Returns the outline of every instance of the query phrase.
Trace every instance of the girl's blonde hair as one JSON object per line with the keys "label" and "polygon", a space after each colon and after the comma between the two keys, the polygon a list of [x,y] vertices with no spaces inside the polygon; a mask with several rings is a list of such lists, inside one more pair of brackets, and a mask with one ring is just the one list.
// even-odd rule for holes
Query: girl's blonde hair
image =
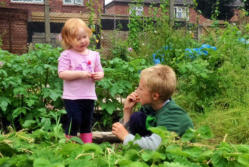
{"label": "girl's blonde hair", "polygon": [[166,65],[163,65],[159,64],[143,70],[142,70],[140,78],[143,79],[144,82],[146,86],[150,91],[152,93],[154,92],[159,93],[160,99],[164,101],[168,100],[173,94],[176,88],[176,75],[173,69],[170,67]]}
{"label": "girl's blonde hair", "polygon": [[62,41],[61,42],[63,48],[65,49],[69,49],[71,48],[73,43],[76,41],[80,28],[82,28],[87,32],[89,39],[92,35],[92,32],[90,28],[88,27],[84,21],[78,18],[71,18],[67,20],[64,25],[61,32]]}

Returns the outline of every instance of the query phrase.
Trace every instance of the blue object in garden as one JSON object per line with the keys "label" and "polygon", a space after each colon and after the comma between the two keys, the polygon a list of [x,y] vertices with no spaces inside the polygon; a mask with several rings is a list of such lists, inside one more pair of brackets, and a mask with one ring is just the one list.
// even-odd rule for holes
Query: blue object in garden
{"label": "blue object in garden", "polygon": [[157,65],[155,64],[160,64],[162,60],[163,62],[164,60],[164,56],[166,55],[162,54],[158,55],[160,51],[165,50],[169,50],[171,49],[167,46],[165,46],[160,49],[156,51],[157,52],[152,54],[154,64]]}
{"label": "blue object in garden", "polygon": [[247,40],[244,38],[240,38],[238,39],[239,41],[240,42],[244,44],[249,44],[249,40]]}
{"label": "blue object in garden", "polygon": [[196,57],[204,55],[205,56],[209,55],[208,54],[208,49],[217,50],[216,47],[206,44],[202,44],[204,45],[200,45],[202,46],[198,48],[186,48],[185,50],[185,54],[191,58],[192,59],[196,58]]}
{"label": "blue object in garden", "polygon": [[155,53],[151,56],[153,56],[153,60],[154,64],[160,64],[161,62],[160,58],[156,58],[156,54]]}

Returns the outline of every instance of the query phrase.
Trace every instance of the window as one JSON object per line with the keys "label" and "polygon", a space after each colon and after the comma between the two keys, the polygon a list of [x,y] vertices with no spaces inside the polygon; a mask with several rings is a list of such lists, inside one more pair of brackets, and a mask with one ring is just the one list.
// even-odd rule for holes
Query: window
{"label": "window", "polygon": [[44,0],[11,0],[11,2],[15,2],[26,3],[44,3]]}
{"label": "window", "polygon": [[78,5],[83,6],[83,0],[63,0],[63,4],[66,5]]}
{"label": "window", "polygon": [[188,8],[186,7],[174,7],[175,13],[175,18],[180,19],[187,19],[188,20],[189,19],[188,14]]}
{"label": "window", "polygon": [[142,16],[143,14],[143,6],[131,6],[130,9],[129,14],[130,12],[130,15],[134,12],[136,16]]}

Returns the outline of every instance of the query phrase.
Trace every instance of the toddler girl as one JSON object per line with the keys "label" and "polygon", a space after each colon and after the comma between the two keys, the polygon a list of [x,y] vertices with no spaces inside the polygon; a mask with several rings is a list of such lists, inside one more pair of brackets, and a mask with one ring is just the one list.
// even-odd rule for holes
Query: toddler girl
{"label": "toddler girl", "polygon": [[67,138],[71,138],[73,136],[77,136],[77,132],[80,132],[80,136],[81,140],[85,143],[92,143],[92,135],[91,130],[93,113],[94,109],[94,101],[97,100],[95,89],[95,81],[100,80],[104,77],[104,73],[101,65],[99,53],[95,51],[88,49],[92,32],[86,24],[85,22],[80,19],[76,18],[72,18],[67,20],[62,29],[61,35],[62,45],[65,50],[61,54],[58,60],[58,74],[61,79],[63,79],[63,97],[65,108],[67,112],[67,120],[65,124],[65,134]]}

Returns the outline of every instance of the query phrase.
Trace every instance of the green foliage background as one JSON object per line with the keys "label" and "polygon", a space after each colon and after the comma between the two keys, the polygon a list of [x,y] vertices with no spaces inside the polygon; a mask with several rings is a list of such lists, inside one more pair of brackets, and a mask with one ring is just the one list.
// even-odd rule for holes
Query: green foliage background
{"label": "green foliage background", "polygon": [[[169,18],[165,15],[159,16],[161,11],[167,12],[168,4],[162,3],[160,11],[151,5],[151,18],[145,18],[134,16],[129,24],[130,30],[128,40],[124,42],[116,42],[112,50],[113,55],[108,58],[103,58],[102,63],[105,73],[105,78],[96,84],[98,99],[95,112],[101,116],[94,126],[94,130],[109,130],[113,122],[121,118],[123,103],[126,96],[136,88],[139,80],[139,72],[143,69],[154,64],[152,56],[155,53],[162,63],[172,66],[176,71],[178,78],[177,91],[172,98],[189,113],[194,122],[195,130],[190,130],[179,140],[175,140],[176,135],[160,128],[152,128],[151,130],[161,136],[163,140],[159,149],[155,151],[142,150],[131,143],[126,146],[107,143],[98,144],[83,144],[77,137],[66,142],[60,122],[60,118],[65,112],[60,98],[62,93],[62,80],[58,79],[57,68],[57,60],[62,50],[61,48],[53,48],[49,45],[38,44],[26,54],[19,56],[0,49],[0,124],[1,128],[0,135],[0,166],[22,166],[75,167],[84,165],[93,166],[140,166],[201,167],[213,166],[221,167],[248,166],[249,152],[249,134],[248,130],[249,110],[249,90],[248,86],[249,80],[249,44],[240,40],[244,38],[246,42],[249,38],[248,33],[248,24],[237,26],[226,23],[222,28],[215,25],[198,41],[193,38],[193,29],[180,28],[176,29],[169,26]],[[186,52],[185,48],[198,48],[203,44],[207,44],[217,47],[216,51],[207,48],[208,55],[201,55],[195,54],[190,58]],[[9,125],[15,129],[7,127]]]}

